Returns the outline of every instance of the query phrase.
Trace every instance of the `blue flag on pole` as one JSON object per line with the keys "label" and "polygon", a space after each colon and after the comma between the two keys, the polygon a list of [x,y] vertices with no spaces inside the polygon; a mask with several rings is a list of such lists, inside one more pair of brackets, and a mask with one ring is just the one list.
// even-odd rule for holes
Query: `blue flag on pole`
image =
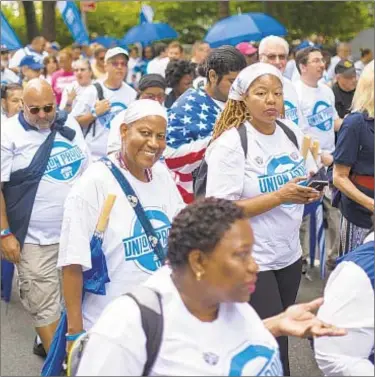
{"label": "blue flag on pole", "polygon": [[1,13],[1,45],[3,45],[10,50],[14,50],[22,48],[22,45],[13,29],[8,22],[2,11]]}
{"label": "blue flag on pole", "polygon": [[84,26],[79,12],[77,7],[73,1],[57,1],[57,7],[59,10],[65,23],[67,26],[75,42],[81,45],[89,45],[89,38],[85,26]]}
{"label": "blue flag on pole", "polygon": [[153,22],[154,12],[152,7],[148,5],[142,5],[140,13],[140,24],[147,23],[151,23]]}

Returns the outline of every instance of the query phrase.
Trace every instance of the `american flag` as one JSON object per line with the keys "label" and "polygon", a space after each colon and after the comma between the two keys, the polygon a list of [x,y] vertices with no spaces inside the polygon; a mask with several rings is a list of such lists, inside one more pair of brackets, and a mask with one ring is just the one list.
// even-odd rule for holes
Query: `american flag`
{"label": "american flag", "polygon": [[164,155],[167,166],[173,172],[177,186],[185,202],[189,203],[194,200],[193,189],[193,180],[192,173],[200,164],[203,158],[207,146],[211,138],[214,125],[222,110],[204,90],[191,88],[184,93],[172,106],[168,111],[167,147]]}

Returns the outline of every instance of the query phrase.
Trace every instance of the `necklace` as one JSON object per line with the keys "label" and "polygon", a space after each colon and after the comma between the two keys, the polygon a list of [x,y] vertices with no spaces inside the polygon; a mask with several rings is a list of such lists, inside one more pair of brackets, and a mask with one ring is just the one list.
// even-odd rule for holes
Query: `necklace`
{"label": "necklace", "polygon": [[[116,155],[116,157],[119,163],[121,168],[130,172],[130,171],[126,162],[121,152],[117,152]],[[152,171],[151,169],[147,169],[145,170],[145,174],[147,181],[147,182],[151,182],[152,178]]]}

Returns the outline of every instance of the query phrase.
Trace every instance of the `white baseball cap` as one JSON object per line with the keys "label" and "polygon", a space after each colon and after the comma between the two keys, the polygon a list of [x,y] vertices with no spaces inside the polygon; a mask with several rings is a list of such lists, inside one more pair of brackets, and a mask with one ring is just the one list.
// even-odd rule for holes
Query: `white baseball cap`
{"label": "white baseball cap", "polygon": [[120,55],[125,55],[128,59],[129,57],[128,51],[120,47],[115,47],[108,50],[107,51],[105,55],[104,62],[108,62],[107,61],[115,56]]}

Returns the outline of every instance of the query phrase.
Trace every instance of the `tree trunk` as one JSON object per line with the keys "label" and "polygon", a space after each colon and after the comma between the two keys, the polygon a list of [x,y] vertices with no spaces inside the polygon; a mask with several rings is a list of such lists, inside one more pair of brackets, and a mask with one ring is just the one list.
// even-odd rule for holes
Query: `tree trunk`
{"label": "tree trunk", "polygon": [[32,1],[22,1],[25,13],[25,19],[27,31],[27,34],[28,42],[31,42],[33,38],[34,38],[39,35],[39,30],[38,28],[36,16],[34,2]]}
{"label": "tree trunk", "polygon": [[49,41],[55,41],[56,39],[56,20],[55,11],[56,1],[44,1],[42,2],[43,8],[42,31],[44,37]]}
{"label": "tree trunk", "polygon": [[219,20],[230,16],[229,0],[224,0],[226,1],[219,1],[218,4],[218,18]]}

